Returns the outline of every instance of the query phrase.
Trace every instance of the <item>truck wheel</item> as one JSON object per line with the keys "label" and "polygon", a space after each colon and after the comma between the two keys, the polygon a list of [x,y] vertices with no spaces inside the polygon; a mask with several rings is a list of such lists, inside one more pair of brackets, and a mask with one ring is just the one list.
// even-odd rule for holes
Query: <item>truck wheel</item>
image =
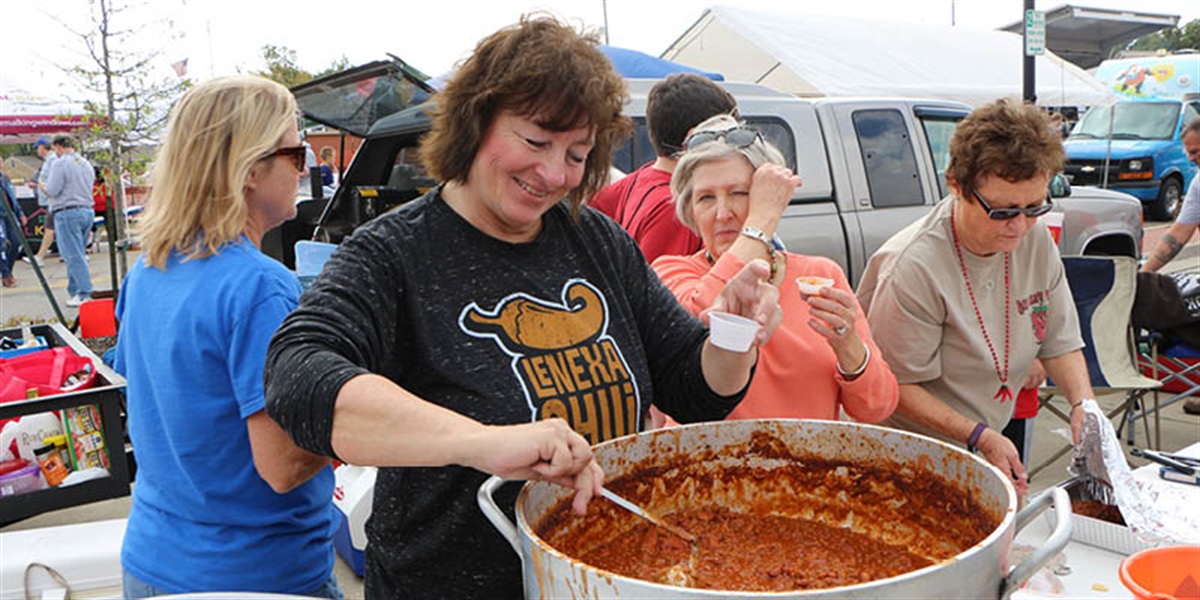
{"label": "truck wheel", "polygon": [[1182,186],[1178,179],[1172,177],[1164,180],[1157,198],[1145,206],[1147,214],[1152,220],[1169,222],[1174,220],[1181,208]]}

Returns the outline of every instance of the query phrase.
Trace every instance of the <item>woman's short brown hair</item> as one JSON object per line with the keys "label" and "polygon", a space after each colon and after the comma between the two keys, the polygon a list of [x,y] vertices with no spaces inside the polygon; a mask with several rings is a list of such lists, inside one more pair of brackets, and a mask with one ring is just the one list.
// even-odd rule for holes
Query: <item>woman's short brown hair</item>
{"label": "woman's short brown hair", "polygon": [[631,121],[621,113],[628,96],[623,80],[615,73],[609,60],[596,47],[598,40],[594,33],[581,33],[550,16],[525,16],[515,25],[503,29],[483,39],[442,90],[435,95],[432,129],[421,142],[420,155],[430,174],[437,180],[465,183],[484,136],[499,111],[508,110],[524,117],[534,117],[540,126],[557,133],[589,125],[594,135],[594,145],[588,156],[582,183],[569,194],[572,211],[607,183],[612,149],[632,131]]}
{"label": "woman's short brown hair", "polygon": [[1026,104],[1012,104],[1005,100],[999,100],[975,110],[958,124],[950,143],[950,160],[947,170],[947,179],[957,184],[967,199],[977,187],[981,178],[991,175],[998,176],[1010,182],[1025,181],[1041,175],[1053,175],[1062,170],[1065,159],[1061,136],[1051,128],[1046,113],[1035,106]]}

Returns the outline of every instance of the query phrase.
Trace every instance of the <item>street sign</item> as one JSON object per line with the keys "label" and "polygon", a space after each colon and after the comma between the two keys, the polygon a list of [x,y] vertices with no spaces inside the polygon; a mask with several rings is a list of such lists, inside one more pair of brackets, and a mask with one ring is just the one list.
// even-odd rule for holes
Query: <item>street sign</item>
{"label": "street sign", "polygon": [[1025,10],[1024,31],[1025,55],[1030,56],[1045,55],[1045,11]]}

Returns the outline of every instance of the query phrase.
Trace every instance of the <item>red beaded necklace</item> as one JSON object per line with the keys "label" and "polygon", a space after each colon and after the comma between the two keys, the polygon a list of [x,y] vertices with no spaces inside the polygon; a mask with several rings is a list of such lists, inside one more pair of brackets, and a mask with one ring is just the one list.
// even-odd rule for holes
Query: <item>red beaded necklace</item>
{"label": "red beaded necklace", "polygon": [[999,399],[1002,403],[1013,399],[1013,395],[1007,383],[1009,374],[1010,336],[1010,253],[1004,252],[1005,282],[1005,301],[1004,305],[1005,331],[1004,359],[1002,368],[995,349],[984,322],[967,271],[957,231],[953,208],[951,214],[951,221],[952,235],[959,264],[978,322],[992,357],[997,376],[1000,382],[1000,387],[992,399]]}

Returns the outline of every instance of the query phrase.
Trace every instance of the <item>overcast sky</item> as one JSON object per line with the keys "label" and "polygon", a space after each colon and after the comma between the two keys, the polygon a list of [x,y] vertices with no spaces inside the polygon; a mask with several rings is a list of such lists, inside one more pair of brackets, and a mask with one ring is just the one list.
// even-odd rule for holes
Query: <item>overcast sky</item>
{"label": "overcast sky", "polygon": [[[194,80],[262,68],[261,47],[269,43],[295,49],[300,67],[319,72],[343,55],[354,65],[385,58],[385,52],[395,54],[432,77],[440,74],[469,53],[480,38],[534,10],[547,10],[570,21],[598,28],[608,23],[609,43],[659,55],[712,5],[721,3],[792,14],[823,14],[893,21],[951,25],[965,28],[994,29],[1022,18],[1022,0],[766,0],[710,1],[696,0],[424,0],[361,1],[155,0],[134,6],[130,12],[143,18],[154,16],[168,21],[139,32],[134,43],[163,50],[158,68],[168,74],[170,63],[187,58],[189,74]],[[88,0],[4,0],[0,14],[5,26],[0,39],[0,93],[20,89],[40,95],[79,97],[58,65],[85,64],[82,44],[63,24],[85,29]],[[1200,17],[1200,0],[1081,0],[1080,6],[1180,15],[1182,24]],[[1051,10],[1062,3],[1038,1],[1038,10]]]}

